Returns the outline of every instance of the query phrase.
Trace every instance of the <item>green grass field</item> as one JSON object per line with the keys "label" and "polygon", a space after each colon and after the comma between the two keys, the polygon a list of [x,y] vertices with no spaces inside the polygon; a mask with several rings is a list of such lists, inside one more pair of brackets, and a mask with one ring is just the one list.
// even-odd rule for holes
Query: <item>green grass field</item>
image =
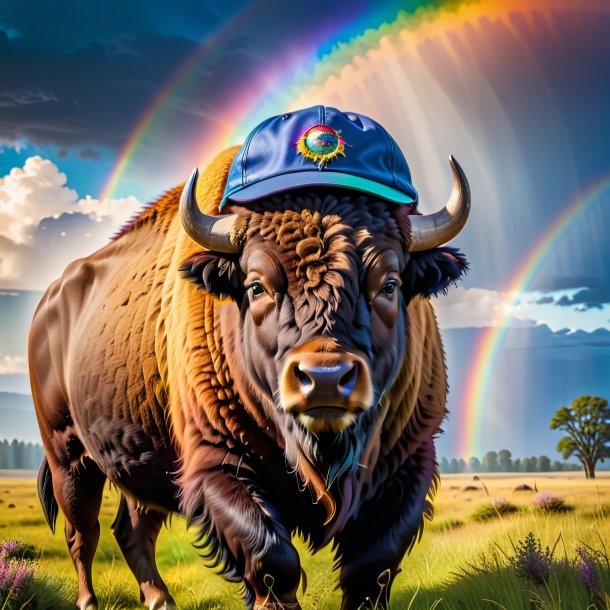
{"label": "green grass field", "polygon": [[[470,475],[445,475],[436,500],[436,517],[426,527],[422,541],[405,560],[394,585],[390,606],[391,610],[504,608],[509,610],[552,609],[610,609],[610,567],[607,562],[610,550],[610,475],[602,472],[595,481],[586,481],[580,472],[543,475],[480,475],[489,493]],[[58,522],[58,532],[54,537],[47,526],[40,508],[34,479],[2,478],[0,482],[0,539],[18,538],[34,545],[40,554],[27,608],[70,609],[77,595],[76,576],[64,541],[61,517]],[[160,570],[181,609],[224,610],[243,609],[238,586],[229,584],[202,564],[182,518],[174,515],[170,527],[163,530],[159,540],[157,557]],[[101,516],[102,534],[94,565],[94,582],[101,607],[114,610],[140,608],[137,586],[122,557],[109,528],[119,503],[116,491],[106,488]],[[297,542],[308,581],[307,592],[299,597],[304,609],[333,610],[340,607],[340,596],[335,590],[336,574],[331,574],[332,558],[329,548],[311,557],[301,542]],[[530,532],[545,545],[554,546],[557,561],[567,558],[573,565],[552,571],[549,577],[538,583],[515,570],[509,562],[515,547]],[[590,591],[582,582],[574,559],[577,545],[586,545],[600,552],[596,587]],[[551,514],[540,512],[531,505],[536,492],[512,490],[520,482],[562,496],[573,510]],[[487,519],[476,520],[472,515],[493,497],[501,497],[517,507],[518,511],[503,515],[493,512]]]}

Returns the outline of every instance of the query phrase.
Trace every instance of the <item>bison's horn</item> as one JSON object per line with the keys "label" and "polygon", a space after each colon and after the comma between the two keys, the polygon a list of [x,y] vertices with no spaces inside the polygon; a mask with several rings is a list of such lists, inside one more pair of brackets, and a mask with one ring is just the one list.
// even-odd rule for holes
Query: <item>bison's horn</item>
{"label": "bison's horn", "polygon": [[411,227],[411,238],[410,251],[420,251],[434,248],[449,241],[459,233],[466,223],[470,210],[471,199],[468,182],[462,169],[451,154],[449,159],[453,174],[453,186],[451,195],[447,204],[443,209],[428,215],[419,216],[415,215],[409,216]]}
{"label": "bison's horn", "polygon": [[184,229],[194,241],[211,250],[222,252],[238,252],[240,248],[231,241],[232,230],[238,216],[234,214],[215,216],[203,214],[200,210],[196,196],[196,186],[198,178],[198,171],[196,167],[192,173],[182,192],[179,206],[181,219]]}

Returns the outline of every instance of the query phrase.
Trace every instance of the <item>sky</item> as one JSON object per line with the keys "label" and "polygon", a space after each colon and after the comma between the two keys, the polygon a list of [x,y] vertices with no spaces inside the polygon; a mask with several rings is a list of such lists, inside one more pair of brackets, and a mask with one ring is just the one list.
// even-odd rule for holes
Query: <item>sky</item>
{"label": "sky", "polygon": [[[178,183],[226,146],[243,141],[250,129],[267,116],[320,103],[368,115],[386,126],[405,154],[425,213],[442,207],[451,189],[448,155],[455,155],[469,177],[473,202],[469,224],[452,244],[464,250],[471,270],[459,287],[434,300],[445,344],[450,385],[449,415],[438,443],[440,455],[466,457],[505,447],[518,457],[546,453],[555,459],[558,434],[547,429],[554,410],[583,394],[610,395],[610,274],[606,268],[610,255],[610,119],[610,6],[604,0],[565,0],[379,1],[286,3],[278,1],[214,3],[202,0],[182,2],[179,13],[171,3],[149,1],[145,14],[129,3],[22,2],[7,0],[0,6],[0,438],[16,420],[1,405],[10,405],[12,394],[28,394],[26,340],[31,315],[42,292],[70,261],[95,251],[143,205]],[[14,434],[36,439],[31,410]]]}

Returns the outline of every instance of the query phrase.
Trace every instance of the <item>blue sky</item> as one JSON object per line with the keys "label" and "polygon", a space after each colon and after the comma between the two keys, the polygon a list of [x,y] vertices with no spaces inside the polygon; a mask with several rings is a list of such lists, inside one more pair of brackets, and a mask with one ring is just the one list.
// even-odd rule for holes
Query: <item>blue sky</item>
{"label": "blue sky", "polygon": [[[483,429],[487,449],[507,446],[516,455],[538,453],[539,442],[551,454],[557,439],[546,429],[536,437],[524,416],[535,396],[538,430],[558,406],[585,392],[610,393],[607,373],[610,321],[610,239],[610,186],[591,199],[547,252],[531,282],[517,295],[506,294],[511,278],[557,216],[593,183],[610,176],[610,11],[604,2],[588,0],[575,7],[566,0],[539,3],[517,0],[434,3],[393,1],[336,3],[226,2],[220,12],[216,3],[190,0],[177,12],[171,4],[151,1],[143,13],[133,5],[113,1],[100,5],[66,2],[28,4],[9,0],[0,9],[0,391],[27,393],[25,338],[35,299],[71,260],[97,249],[142,205],[185,178],[193,166],[202,162],[206,141],[216,142],[219,129],[241,135],[267,115],[320,102],[369,115],[385,125],[404,151],[425,212],[440,208],[451,189],[447,155],[452,152],[467,171],[473,195],[473,213],[456,245],[466,252],[472,269],[460,287],[435,302],[447,347],[451,389],[446,433],[438,444],[451,457],[466,413],[461,390],[478,336],[509,308],[511,330],[500,353],[489,395],[496,407],[487,414]],[[104,199],[101,194],[126,143],[159,92],[189,57],[210,40],[214,40],[142,137],[114,190]],[[239,114],[241,96],[248,113]],[[520,398],[517,406],[507,387]]]}

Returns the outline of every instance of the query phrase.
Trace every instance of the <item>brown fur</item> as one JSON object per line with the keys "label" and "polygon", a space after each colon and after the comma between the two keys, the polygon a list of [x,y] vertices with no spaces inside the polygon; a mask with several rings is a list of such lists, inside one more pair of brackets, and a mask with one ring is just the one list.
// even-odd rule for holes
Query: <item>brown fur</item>
{"label": "brown fur", "polygon": [[[404,355],[393,384],[382,398],[378,415],[370,418],[359,460],[351,473],[329,489],[327,474],[318,462],[312,439],[295,430],[278,415],[273,400],[252,382],[242,356],[239,309],[231,299],[218,299],[183,280],[179,268],[202,250],[182,229],[177,210],[181,187],[176,187],[146,209],[105,248],[74,263],[48,288],[35,315],[30,336],[30,369],[33,395],[56,497],[87,556],[73,555],[81,580],[79,603],[83,609],[94,598],[90,582],[90,560],[95,549],[96,506],[84,509],[84,474],[94,472],[96,491],[107,476],[127,494],[132,515],[136,500],[162,514],[179,509],[201,528],[201,534],[211,540],[210,557],[225,566],[227,574],[253,583],[245,547],[230,541],[243,535],[231,524],[221,526],[211,499],[218,483],[255,520],[267,500],[245,494],[245,489],[214,478],[219,467],[231,469],[237,482],[240,471],[256,478],[257,468],[287,475],[284,450],[301,483],[310,488],[314,500],[323,502],[304,510],[312,524],[295,524],[311,535],[315,548],[341,533],[356,509],[382,495],[384,483],[413,460],[428,464],[417,483],[422,508],[408,531],[405,551],[421,528],[421,514],[432,510],[425,494],[434,492],[436,478],[431,438],[445,414],[446,378],[443,351],[434,314],[429,301],[416,296],[406,308]],[[387,204],[358,200],[316,199],[306,207],[297,196],[290,205],[282,198],[254,205],[249,209],[231,208],[243,216],[240,239],[246,244],[271,243],[285,270],[300,336],[349,336],[362,274],[362,262],[374,257],[380,235],[397,250],[404,250],[408,207],[394,217]],[[230,165],[238,149],[232,148],[219,155],[199,180],[198,195],[207,213],[216,214]],[[171,599],[154,566],[154,546],[147,551],[147,567],[138,578],[144,597],[158,595]],[[154,583],[152,594],[142,583],[145,577]],[[254,593],[246,588],[246,599],[252,601]],[[73,468],[82,459],[84,470]],[[288,586],[286,600],[295,594]],[[123,550],[130,562],[128,543]]]}

